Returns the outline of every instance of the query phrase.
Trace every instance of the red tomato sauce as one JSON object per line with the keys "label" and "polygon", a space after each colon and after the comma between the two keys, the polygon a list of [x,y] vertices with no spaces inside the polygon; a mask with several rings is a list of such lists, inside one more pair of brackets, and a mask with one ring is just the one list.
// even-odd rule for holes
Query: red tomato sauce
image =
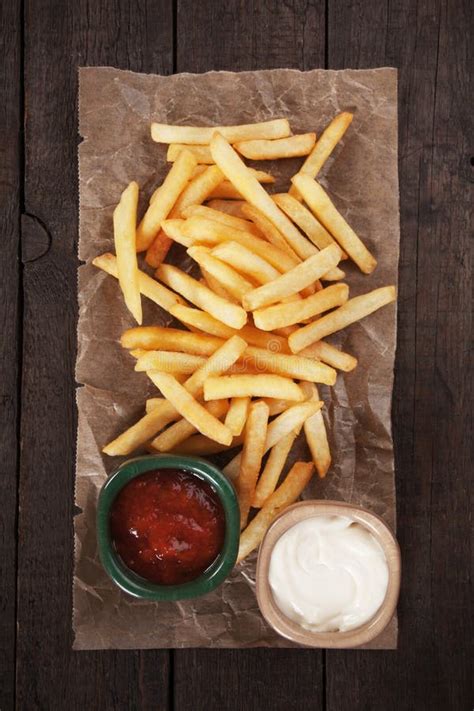
{"label": "red tomato sauce", "polygon": [[221,501],[210,485],[191,473],[175,469],[164,469],[148,472],[133,479],[120,491],[113,503],[110,515],[110,530],[116,549],[126,566],[142,577],[154,583],[165,585],[181,584],[195,579],[216,559],[223,546],[225,534],[225,515]]}

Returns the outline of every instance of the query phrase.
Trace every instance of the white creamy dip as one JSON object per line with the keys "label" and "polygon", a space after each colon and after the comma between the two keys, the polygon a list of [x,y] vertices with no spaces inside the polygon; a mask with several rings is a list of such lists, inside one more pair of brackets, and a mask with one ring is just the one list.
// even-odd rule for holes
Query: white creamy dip
{"label": "white creamy dip", "polygon": [[344,631],[358,627],[370,619],[382,605],[388,587],[388,565],[381,546],[369,530],[347,517],[316,515],[296,524],[284,533],[276,543],[272,551],[269,570],[269,581],[276,604],[285,615],[306,629],[317,632]]}

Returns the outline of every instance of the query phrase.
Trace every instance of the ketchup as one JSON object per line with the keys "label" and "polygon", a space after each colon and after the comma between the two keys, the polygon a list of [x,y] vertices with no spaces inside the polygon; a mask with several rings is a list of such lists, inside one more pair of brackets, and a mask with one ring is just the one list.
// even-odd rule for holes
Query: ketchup
{"label": "ketchup", "polygon": [[210,485],[191,473],[175,469],[163,469],[148,472],[133,479],[120,491],[113,503],[110,515],[110,530],[116,549],[126,566],[144,578],[155,583],[165,585],[181,584],[195,579],[215,560],[223,546],[225,534],[225,515],[221,501]]}

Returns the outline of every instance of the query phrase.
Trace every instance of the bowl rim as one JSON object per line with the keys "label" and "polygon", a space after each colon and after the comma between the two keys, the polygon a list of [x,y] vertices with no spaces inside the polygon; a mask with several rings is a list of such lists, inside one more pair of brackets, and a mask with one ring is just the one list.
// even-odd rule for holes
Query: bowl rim
{"label": "bowl rim", "polygon": [[[268,624],[283,637],[304,646],[318,648],[347,648],[358,647],[371,641],[385,629],[395,613],[399,595],[401,574],[401,557],[398,543],[390,528],[381,517],[357,505],[334,500],[306,500],[292,505],[279,514],[267,531],[259,549],[256,572],[256,594],[261,613]],[[386,594],[383,603],[371,619],[355,629],[342,632],[314,632],[306,629],[286,616],[276,605],[269,582],[268,574],[271,555],[274,546],[281,536],[295,524],[316,515],[333,515],[346,516],[366,527],[374,536],[383,549],[388,565],[389,577]]]}
{"label": "bowl rim", "polygon": [[[109,476],[102,486],[98,498],[96,517],[97,540],[100,560],[106,572],[116,585],[133,597],[155,601],[175,601],[198,597],[211,591],[221,584],[235,565],[238,552],[240,516],[238,502],[233,485],[217,467],[204,459],[170,454],[137,456],[123,462]],[[140,576],[126,566],[114,548],[109,529],[109,515],[113,502],[118,494],[129,481],[149,471],[169,468],[184,469],[210,484],[219,497],[225,513],[225,534],[224,543],[220,553],[207,569],[192,581],[174,585],[161,585],[151,582]]]}

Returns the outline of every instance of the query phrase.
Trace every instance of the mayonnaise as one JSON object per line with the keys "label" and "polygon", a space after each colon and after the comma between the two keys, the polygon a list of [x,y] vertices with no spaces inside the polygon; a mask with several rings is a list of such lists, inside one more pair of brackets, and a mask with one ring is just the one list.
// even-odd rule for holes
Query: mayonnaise
{"label": "mayonnaise", "polygon": [[308,630],[317,632],[344,631],[358,627],[374,616],[384,600],[388,584],[388,566],[383,550],[373,535],[363,526],[346,517],[340,516],[315,515],[296,524],[285,532],[276,543],[272,551],[269,570],[269,581],[276,604],[286,616]]}

